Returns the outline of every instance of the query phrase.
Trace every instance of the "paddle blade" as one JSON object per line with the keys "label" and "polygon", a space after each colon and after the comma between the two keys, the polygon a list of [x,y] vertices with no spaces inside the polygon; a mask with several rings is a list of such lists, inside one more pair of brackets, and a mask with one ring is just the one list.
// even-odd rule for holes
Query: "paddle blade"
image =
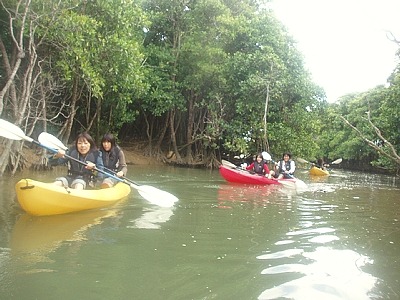
{"label": "paddle blade", "polygon": [[157,205],[161,207],[172,207],[179,199],[175,196],[165,191],[156,188],[152,186],[144,185],[137,186],[132,184],[131,186],[136,189],[137,189],[139,193],[144,199],[153,204]]}
{"label": "paddle blade", "polygon": [[332,162],[330,163],[332,164],[340,164],[342,162],[342,158],[340,158],[336,160]]}
{"label": "paddle blade", "polygon": [[230,162],[226,160],[223,160],[222,158],[222,165],[233,168],[237,168],[237,166]]}
{"label": "paddle blade", "polygon": [[301,158],[297,158],[297,161],[301,163],[310,163],[310,162],[306,160]]}
{"label": "paddle blade", "polygon": [[308,188],[307,184],[303,181],[297,178],[296,177],[295,187],[296,185],[296,190],[299,191],[306,191]]}
{"label": "paddle blade", "polygon": [[39,143],[47,147],[52,148],[58,150],[66,150],[69,148],[63,144],[59,139],[52,135],[46,132],[42,132],[38,137],[38,139]]}
{"label": "paddle blade", "polygon": [[262,156],[264,160],[268,161],[272,160],[272,159],[271,155],[267,152],[263,151],[265,152],[262,152]]}
{"label": "paddle blade", "polygon": [[287,188],[294,189],[296,188],[295,183],[294,181],[288,181],[282,180],[278,180],[279,183],[283,185],[283,186]]}
{"label": "paddle blade", "polygon": [[307,184],[303,181],[297,178],[293,179],[295,180],[278,180],[280,184],[281,184],[286,188],[292,189],[298,191],[298,192],[305,191],[309,188],[308,187]]}
{"label": "paddle blade", "polygon": [[21,140],[26,138],[26,137],[24,133],[20,128],[13,124],[9,122],[2,119],[0,119],[0,136],[1,136],[8,139],[17,140]]}
{"label": "paddle blade", "polygon": [[0,136],[1,136],[8,139],[15,140],[21,140],[21,138],[10,132],[2,129],[1,127],[0,129]]}

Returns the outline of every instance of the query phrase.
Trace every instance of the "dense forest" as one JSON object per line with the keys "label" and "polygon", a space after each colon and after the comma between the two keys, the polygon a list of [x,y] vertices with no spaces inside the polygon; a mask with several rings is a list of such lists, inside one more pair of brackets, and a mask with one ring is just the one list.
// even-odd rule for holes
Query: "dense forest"
{"label": "dense forest", "polygon": [[[154,159],[167,161],[167,153],[173,153],[177,164],[217,167],[222,157],[242,154],[249,155],[265,150],[278,158],[284,150],[312,161],[321,156],[327,161],[342,157],[345,165],[363,168],[370,166],[377,170],[398,171],[400,164],[400,103],[400,71],[398,65],[388,77],[387,84],[359,94],[345,95],[335,103],[327,103],[323,89],[313,82],[294,40],[261,0],[85,0],[0,0],[0,117],[16,125],[34,139],[43,131],[54,134],[65,143],[70,143],[79,132],[88,131],[98,140],[105,132],[114,132],[121,144],[139,142],[145,144],[143,152]],[[0,137],[0,174],[13,173],[24,168],[23,143]],[[397,38],[388,34],[388,41],[399,44]]]}

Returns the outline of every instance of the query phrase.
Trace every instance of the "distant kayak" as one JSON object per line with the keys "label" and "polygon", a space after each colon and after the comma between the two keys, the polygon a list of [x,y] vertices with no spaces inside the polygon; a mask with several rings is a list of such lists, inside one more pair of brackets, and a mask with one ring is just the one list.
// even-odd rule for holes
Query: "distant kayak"
{"label": "distant kayak", "polygon": [[273,184],[279,184],[291,182],[291,183],[295,183],[297,179],[270,179],[266,177],[257,174],[253,174],[248,171],[240,169],[229,167],[230,166],[221,165],[219,171],[221,175],[226,181],[235,183],[250,184],[268,185]]}
{"label": "distant kayak", "polygon": [[329,171],[320,169],[320,168],[314,166],[309,170],[309,174],[315,176],[326,176],[330,175]]}

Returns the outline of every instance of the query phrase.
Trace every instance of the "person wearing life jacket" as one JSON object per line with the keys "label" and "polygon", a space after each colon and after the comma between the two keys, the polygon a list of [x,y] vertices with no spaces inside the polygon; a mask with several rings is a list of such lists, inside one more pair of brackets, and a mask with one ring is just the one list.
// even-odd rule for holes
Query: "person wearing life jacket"
{"label": "person wearing life jacket", "polygon": [[322,159],[324,158],[319,158],[316,163],[313,163],[312,166],[314,166],[322,170],[326,170],[326,167],[329,167],[329,164],[325,164],[324,160]]}
{"label": "person wearing life jacket", "polygon": [[282,160],[281,160],[275,164],[275,171],[271,171],[270,173],[270,177],[274,177],[280,179],[284,178],[289,179],[294,178],[295,167],[295,163],[291,158],[291,154],[287,152],[284,152],[282,156]]}
{"label": "person wearing life jacket", "polygon": [[[110,172],[114,175],[121,178],[126,176],[127,172],[127,166],[125,156],[123,151],[116,143],[115,137],[110,133],[106,133],[103,137],[101,141],[100,150],[102,152],[102,156],[103,162],[106,172]],[[105,177],[101,184],[101,188],[108,188],[114,186],[118,181],[111,177]]]}
{"label": "person wearing life jacket", "polygon": [[[93,138],[88,133],[84,132],[77,136],[74,146],[66,151],[60,150],[50,158],[50,164],[55,165],[68,164],[68,172],[66,177],[57,177],[54,184],[59,186],[70,187],[76,189],[85,189],[88,187],[94,188],[97,183],[103,181],[103,174],[100,172],[96,172],[96,168],[103,171],[103,165],[102,154],[97,148]],[[82,162],[82,164],[70,158],[65,156],[65,154],[73,158]]]}
{"label": "person wearing life jacket", "polygon": [[250,165],[246,167],[246,170],[250,171],[254,171],[256,174],[268,177],[268,176],[270,172],[269,168],[266,162],[263,158],[262,154],[260,153],[261,154],[257,154],[256,158]]}

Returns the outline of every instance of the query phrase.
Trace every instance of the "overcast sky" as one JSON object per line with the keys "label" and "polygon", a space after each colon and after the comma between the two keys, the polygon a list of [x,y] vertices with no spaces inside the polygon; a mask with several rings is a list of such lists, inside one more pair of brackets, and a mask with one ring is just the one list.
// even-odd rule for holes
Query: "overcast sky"
{"label": "overcast sky", "polygon": [[395,53],[398,48],[396,44],[388,40],[386,31],[392,31],[400,41],[400,0],[272,0],[271,6],[279,20],[287,27],[289,32],[298,43],[297,47],[304,55],[306,66],[312,75],[313,81],[325,89],[329,102],[334,102],[339,97],[352,92],[363,92],[382,84],[386,84],[387,79],[395,67],[397,62]]}

